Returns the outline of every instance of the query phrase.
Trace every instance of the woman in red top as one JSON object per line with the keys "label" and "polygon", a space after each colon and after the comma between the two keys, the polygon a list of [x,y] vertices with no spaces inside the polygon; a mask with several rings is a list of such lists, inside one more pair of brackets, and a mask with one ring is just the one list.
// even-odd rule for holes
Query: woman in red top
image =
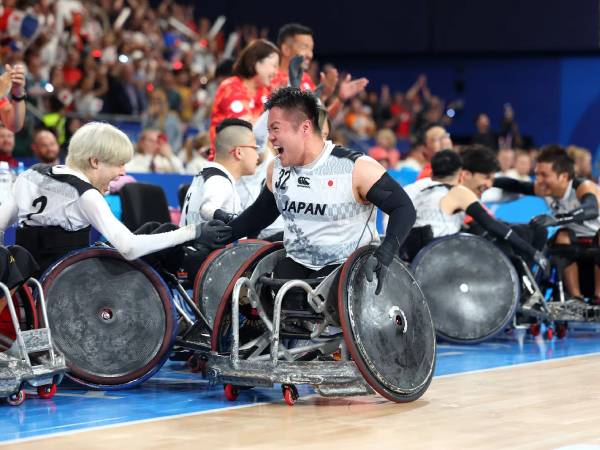
{"label": "woman in red top", "polygon": [[254,124],[264,109],[264,104],[268,99],[271,92],[270,86],[272,80],[277,73],[279,64],[279,49],[272,43],[263,39],[258,39],[249,44],[240,54],[233,67],[233,76],[223,80],[217,89],[210,117],[211,121],[210,127],[211,149],[209,155],[209,160],[214,160],[214,143],[216,126],[223,120],[227,118],[241,118]]}

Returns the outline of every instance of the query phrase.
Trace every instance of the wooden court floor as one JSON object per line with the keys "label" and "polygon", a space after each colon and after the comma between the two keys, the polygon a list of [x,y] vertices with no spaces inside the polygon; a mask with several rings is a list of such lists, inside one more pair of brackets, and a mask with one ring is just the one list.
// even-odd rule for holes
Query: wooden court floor
{"label": "wooden court floor", "polygon": [[0,446],[4,449],[32,450],[49,449],[220,449],[379,449],[469,449],[494,448],[511,449],[600,448],[600,355],[595,354],[434,378],[430,388],[420,400],[407,404],[393,404],[380,397],[359,397],[347,399],[326,399],[316,396],[304,397],[293,407],[286,406],[283,402],[98,429],[54,437],[37,439]]}

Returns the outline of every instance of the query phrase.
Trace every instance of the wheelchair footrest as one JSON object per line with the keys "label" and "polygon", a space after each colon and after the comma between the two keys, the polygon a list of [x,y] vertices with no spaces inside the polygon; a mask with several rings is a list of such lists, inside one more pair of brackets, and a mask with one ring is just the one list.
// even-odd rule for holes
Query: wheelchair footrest
{"label": "wheelchair footrest", "polygon": [[272,365],[270,361],[239,360],[235,367],[229,357],[211,354],[207,364],[207,376],[212,384],[230,384],[242,386],[260,386],[269,387],[276,383],[287,384],[309,384],[332,396],[347,395],[365,395],[373,392],[364,380],[361,374],[354,363],[350,361],[278,361],[276,366]]}

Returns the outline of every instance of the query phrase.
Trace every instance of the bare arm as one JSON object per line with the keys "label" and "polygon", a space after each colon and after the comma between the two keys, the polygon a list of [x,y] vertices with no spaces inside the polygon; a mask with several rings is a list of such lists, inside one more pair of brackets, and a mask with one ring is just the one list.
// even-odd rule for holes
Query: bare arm
{"label": "bare arm", "polygon": [[[26,107],[24,99],[18,100],[11,99],[10,103],[5,105],[0,111],[0,117],[4,125],[13,132],[18,132],[23,126],[25,117]],[[25,78],[24,67],[18,63],[16,66],[5,65],[5,73],[2,77],[6,77],[10,76],[10,81],[11,85],[10,89],[13,98],[19,98],[25,96]]]}
{"label": "bare arm", "polygon": [[369,203],[367,200],[367,194],[372,187],[382,176],[387,171],[376,161],[369,157],[361,157],[356,160],[352,175],[352,179],[353,191],[355,199],[361,203],[365,204]]}
{"label": "bare arm", "polygon": [[443,197],[440,202],[440,207],[446,214],[451,215],[459,211],[465,211],[473,202],[477,202],[478,200],[477,196],[469,189],[463,186],[459,185],[453,187],[446,196]]}

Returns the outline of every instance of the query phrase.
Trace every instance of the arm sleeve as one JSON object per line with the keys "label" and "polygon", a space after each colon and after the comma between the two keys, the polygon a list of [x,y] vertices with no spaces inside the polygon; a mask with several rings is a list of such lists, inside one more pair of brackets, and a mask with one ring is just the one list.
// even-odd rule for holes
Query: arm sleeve
{"label": "arm sleeve", "polygon": [[569,212],[566,216],[571,216],[573,222],[579,222],[587,220],[591,220],[597,218],[599,214],[598,203],[597,199],[595,195],[591,193],[587,193],[583,195],[580,201],[581,205],[577,208]]}
{"label": "arm sleeve", "polygon": [[156,251],[171,247],[187,242],[196,238],[196,225],[189,225],[170,232],[148,235],[138,235],[134,234],[114,216],[108,205],[100,193],[95,190],[89,190],[80,197],[81,209],[91,225],[98,230],[127,260],[132,260]]}
{"label": "arm sleeve", "polygon": [[506,177],[499,177],[494,180],[493,187],[495,187],[509,192],[532,196],[535,195],[534,190],[534,185],[532,182],[520,181],[512,178]]}
{"label": "arm sleeve", "polygon": [[402,187],[385,172],[378,181],[371,187],[366,196],[367,200],[389,215],[389,219],[386,231],[386,236],[379,249],[379,254],[385,264],[391,263],[393,256],[397,254],[400,247],[406,238],[416,219],[416,212],[412,202]]}
{"label": "arm sleeve", "polygon": [[264,185],[261,191],[254,203],[241,213],[238,217],[231,221],[228,225],[232,227],[232,240],[236,240],[246,236],[256,235],[262,230],[272,224],[280,214],[276,204],[275,198],[272,192]]}
{"label": "arm sleeve", "polygon": [[0,231],[4,231],[10,226],[17,221],[18,213],[18,208],[15,200],[13,195],[10,195],[6,200],[0,207]]}
{"label": "arm sleeve", "polygon": [[221,209],[233,213],[237,211],[229,211],[229,208],[225,208],[226,203],[228,202],[233,194],[233,188],[229,180],[222,176],[212,176],[205,182],[204,187],[202,202],[200,209],[200,215],[205,220],[212,220],[214,216],[214,212],[218,209]]}
{"label": "arm sleeve", "polygon": [[521,238],[507,225],[495,219],[487,213],[483,207],[479,202],[473,202],[467,207],[466,212],[468,214],[480,225],[487,231],[495,236],[507,241],[516,249],[522,252],[533,259],[536,249]]}

